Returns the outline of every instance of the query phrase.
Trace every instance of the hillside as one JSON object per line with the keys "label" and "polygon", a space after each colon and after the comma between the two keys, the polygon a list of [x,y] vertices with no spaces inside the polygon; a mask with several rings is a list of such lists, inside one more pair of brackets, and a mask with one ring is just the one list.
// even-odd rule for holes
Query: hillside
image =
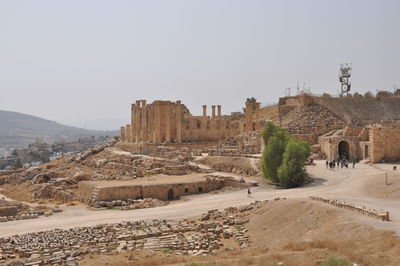
{"label": "hillside", "polygon": [[33,142],[38,138],[46,142],[51,142],[63,140],[71,140],[86,136],[103,136],[108,135],[109,137],[118,133],[115,131],[101,131],[89,130],[63,125],[56,122],[25,114],[14,112],[0,110],[0,148],[21,148]]}

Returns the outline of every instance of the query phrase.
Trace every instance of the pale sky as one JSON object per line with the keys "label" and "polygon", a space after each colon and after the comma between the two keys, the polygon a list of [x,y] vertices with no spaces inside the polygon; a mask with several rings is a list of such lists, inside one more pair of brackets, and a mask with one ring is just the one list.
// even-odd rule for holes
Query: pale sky
{"label": "pale sky", "polygon": [[291,87],[294,94],[298,82],[312,88],[311,92],[336,94],[339,87],[338,72],[341,63],[349,62],[353,64],[353,91],[364,92],[379,89],[393,89],[395,83],[400,88],[400,1],[396,0],[296,0],[256,1],[250,0],[236,1],[232,0],[130,1],[71,0],[67,1],[17,0],[0,0],[0,110],[11,110],[39,116],[65,124],[92,129],[115,129],[130,121],[130,103],[138,99],[182,100],[196,116],[201,113],[201,105],[221,104],[223,114],[241,110],[246,98],[253,96],[263,103],[277,102],[285,93],[285,88]]}

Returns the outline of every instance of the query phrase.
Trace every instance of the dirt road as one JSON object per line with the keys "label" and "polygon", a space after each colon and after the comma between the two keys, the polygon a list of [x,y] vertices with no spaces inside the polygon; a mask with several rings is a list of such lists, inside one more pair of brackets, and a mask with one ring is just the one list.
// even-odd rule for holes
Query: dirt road
{"label": "dirt road", "polygon": [[[215,194],[205,194],[189,196],[177,203],[162,207],[127,211],[113,210],[90,211],[83,206],[63,206],[63,212],[49,217],[36,219],[7,222],[0,225],[0,237],[59,228],[64,229],[80,226],[89,226],[104,223],[150,219],[174,219],[195,216],[212,209],[243,205],[255,200],[264,200],[278,197],[295,198],[305,198],[311,195],[316,195],[343,200],[365,206],[369,208],[389,210],[392,222],[383,222],[355,214],[362,222],[378,228],[392,230],[400,234],[400,210],[398,200],[377,198],[367,194],[365,188],[372,179],[381,178],[385,183],[385,172],[390,172],[391,165],[375,165],[357,164],[355,169],[341,169],[333,171],[326,169],[324,161],[317,161],[317,166],[308,166],[308,172],[316,179],[313,183],[303,188],[289,189],[279,189],[261,182],[259,187],[253,189],[253,198],[247,198],[247,190]],[[400,175],[392,175],[391,178],[400,178]]]}

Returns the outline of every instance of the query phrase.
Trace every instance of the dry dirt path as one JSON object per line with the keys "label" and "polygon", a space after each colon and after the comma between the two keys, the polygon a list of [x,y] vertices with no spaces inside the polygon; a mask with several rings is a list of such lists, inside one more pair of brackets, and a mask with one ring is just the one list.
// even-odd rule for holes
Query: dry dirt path
{"label": "dry dirt path", "polygon": [[278,189],[265,184],[253,189],[253,198],[247,198],[247,190],[243,190],[216,194],[204,194],[191,196],[174,204],[162,207],[127,211],[113,210],[90,211],[83,206],[63,206],[64,212],[48,217],[36,219],[7,222],[0,224],[0,237],[59,228],[64,229],[79,226],[90,226],[102,223],[108,223],[149,219],[175,219],[195,216],[212,209],[244,205],[256,200],[272,199],[277,197],[296,198],[305,198],[311,195],[315,195],[344,200],[371,208],[389,210],[392,222],[384,222],[356,214],[352,214],[363,222],[379,228],[393,230],[400,234],[400,214],[399,201],[379,199],[366,195],[364,187],[370,178],[380,178],[392,166],[386,165],[375,167],[364,164],[357,164],[355,169],[350,168],[332,171],[325,169],[325,162],[317,161],[317,166],[308,166],[308,171],[316,180],[306,187],[293,189]]}

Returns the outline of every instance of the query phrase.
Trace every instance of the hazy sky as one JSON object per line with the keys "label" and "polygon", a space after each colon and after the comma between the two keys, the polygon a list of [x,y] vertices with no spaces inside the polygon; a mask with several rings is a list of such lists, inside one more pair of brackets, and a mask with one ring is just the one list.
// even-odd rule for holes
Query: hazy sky
{"label": "hazy sky", "polygon": [[393,89],[394,84],[400,85],[400,1],[334,0],[253,1],[215,0],[150,1],[102,1],[98,0],[40,1],[0,0],[0,109],[27,113],[71,125],[93,129],[115,129],[130,120],[130,103],[137,99],[182,100],[194,114],[201,114],[201,104],[222,104],[223,113],[240,110],[244,103],[245,98],[253,96],[263,103],[277,102],[278,98],[285,95],[285,88],[290,87],[295,92],[298,80],[314,93],[336,93],[339,87],[338,72],[340,63],[353,62],[353,90],[363,92],[380,88]]}

